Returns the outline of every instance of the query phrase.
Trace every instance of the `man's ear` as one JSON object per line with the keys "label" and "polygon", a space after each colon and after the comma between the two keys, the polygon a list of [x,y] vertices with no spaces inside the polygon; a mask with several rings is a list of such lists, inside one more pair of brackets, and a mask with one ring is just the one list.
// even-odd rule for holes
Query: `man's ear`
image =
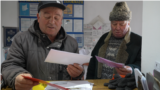
{"label": "man's ear", "polygon": [[128,25],[130,26],[130,21],[128,21]]}
{"label": "man's ear", "polygon": [[62,24],[63,16],[61,19],[61,26]]}
{"label": "man's ear", "polygon": [[40,19],[39,13],[37,13],[37,20],[39,23],[39,17]]}

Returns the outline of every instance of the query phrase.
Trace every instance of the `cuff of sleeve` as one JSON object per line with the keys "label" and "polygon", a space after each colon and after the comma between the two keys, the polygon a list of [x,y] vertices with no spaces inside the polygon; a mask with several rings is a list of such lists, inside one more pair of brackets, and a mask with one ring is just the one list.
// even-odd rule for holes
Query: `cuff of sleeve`
{"label": "cuff of sleeve", "polygon": [[81,79],[84,75],[84,71],[77,77],[71,79],[74,80],[81,80]]}
{"label": "cuff of sleeve", "polygon": [[11,87],[13,90],[17,90],[15,88],[15,79],[19,74],[26,73],[30,73],[28,72],[20,72],[16,74],[13,78],[11,82]]}

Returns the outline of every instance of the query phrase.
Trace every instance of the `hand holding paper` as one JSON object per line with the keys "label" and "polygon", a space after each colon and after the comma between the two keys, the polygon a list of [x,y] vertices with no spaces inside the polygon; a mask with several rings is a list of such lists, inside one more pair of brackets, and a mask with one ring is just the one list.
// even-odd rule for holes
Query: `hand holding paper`
{"label": "hand holding paper", "polygon": [[83,70],[82,66],[79,65],[75,63],[72,65],[68,65],[67,70],[70,76],[74,78],[79,76],[83,71]]}
{"label": "hand holding paper", "polygon": [[95,56],[97,58],[98,62],[104,63],[105,64],[111,67],[122,68],[124,67],[124,64],[122,63],[118,63],[105,59],[101,57]]}
{"label": "hand holding paper", "polygon": [[124,66],[124,68],[115,68],[118,74],[123,75],[132,74],[132,68],[129,66]]}

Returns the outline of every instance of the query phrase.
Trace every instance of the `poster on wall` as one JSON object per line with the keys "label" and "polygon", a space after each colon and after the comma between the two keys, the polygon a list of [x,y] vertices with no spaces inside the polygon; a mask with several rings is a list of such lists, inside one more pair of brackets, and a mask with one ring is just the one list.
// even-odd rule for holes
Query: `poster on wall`
{"label": "poster on wall", "polygon": [[20,30],[21,31],[27,31],[28,29],[34,22],[37,18],[30,18],[26,17],[28,18],[20,18],[20,28],[19,26]]}
{"label": "poster on wall", "polygon": [[63,26],[66,32],[72,32],[72,19],[63,19]]}
{"label": "poster on wall", "polygon": [[82,18],[83,16],[83,5],[74,5],[74,17],[78,17]]}
{"label": "poster on wall", "polygon": [[22,16],[36,16],[38,12],[38,3],[34,3],[24,2],[20,2],[19,5],[19,15]]}
{"label": "poster on wall", "polygon": [[63,13],[64,15],[64,17],[73,17],[73,5],[71,4],[63,4],[67,7],[66,8]]}
{"label": "poster on wall", "polygon": [[82,28],[83,24],[83,20],[79,19],[74,19],[74,32],[82,32],[84,30]]}
{"label": "poster on wall", "polygon": [[20,16],[29,16],[30,14],[29,15],[30,12],[29,7],[29,3],[19,3],[19,12]]}
{"label": "poster on wall", "polygon": [[19,32],[18,27],[3,27],[3,32],[4,32],[3,36],[4,34],[3,40],[4,38],[4,47],[10,47],[10,46],[12,43],[12,39],[15,34],[17,34],[18,30]]}
{"label": "poster on wall", "polygon": [[33,24],[34,20],[38,19],[37,18],[38,9],[38,5],[40,1],[19,1],[19,31],[27,31],[29,27]]}

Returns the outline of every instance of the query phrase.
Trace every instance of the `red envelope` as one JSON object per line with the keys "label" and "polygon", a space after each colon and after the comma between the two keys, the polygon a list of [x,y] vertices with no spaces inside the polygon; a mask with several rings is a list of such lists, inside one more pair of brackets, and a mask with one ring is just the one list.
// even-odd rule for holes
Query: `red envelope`
{"label": "red envelope", "polygon": [[49,85],[53,87],[58,88],[64,90],[69,90],[69,89],[59,86],[55,84],[52,84],[42,80],[30,77],[22,75],[25,79],[27,79],[37,82]]}

